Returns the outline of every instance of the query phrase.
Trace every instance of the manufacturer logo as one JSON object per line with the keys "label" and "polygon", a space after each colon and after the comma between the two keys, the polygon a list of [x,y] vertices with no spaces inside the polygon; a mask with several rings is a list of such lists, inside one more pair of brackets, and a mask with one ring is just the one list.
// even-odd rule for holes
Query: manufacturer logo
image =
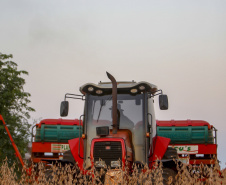
{"label": "manufacturer logo", "polygon": [[57,152],[62,153],[68,150],[70,150],[69,144],[51,144],[51,152],[55,152],[56,153]]}
{"label": "manufacturer logo", "polygon": [[178,154],[198,154],[198,145],[176,145],[172,146],[174,145],[170,145],[168,146],[176,149]]}

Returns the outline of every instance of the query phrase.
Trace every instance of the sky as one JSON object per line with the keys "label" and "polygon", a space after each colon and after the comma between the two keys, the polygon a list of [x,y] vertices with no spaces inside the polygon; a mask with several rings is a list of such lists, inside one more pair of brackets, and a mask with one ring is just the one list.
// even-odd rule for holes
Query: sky
{"label": "sky", "polygon": [[[106,75],[106,71],[110,72],[118,81],[146,81],[156,85],[169,97],[169,111],[160,111],[156,102],[155,109],[157,120],[167,120],[171,119],[178,120],[189,119],[204,120],[215,126],[218,130],[218,156],[222,167],[226,167],[226,146],[224,142],[226,138],[226,119],[225,115],[226,107],[226,87],[225,83],[226,77],[226,0],[191,0],[187,1],[175,0],[140,0],[56,0],[0,0],[0,53],[13,54],[13,59],[18,65],[18,69],[29,71],[29,76],[24,76],[26,80],[25,91],[32,93],[30,106],[35,108],[36,112],[31,114],[32,121],[49,118],[59,118],[60,103],[64,98],[64,93],[71,93],[80,94],[79,87],[88,82],[97,83],[101,81],[109,81]],[[70,101],[70,109],[68,118],[74,119],[83,114],[83,102],[80,100]]]}

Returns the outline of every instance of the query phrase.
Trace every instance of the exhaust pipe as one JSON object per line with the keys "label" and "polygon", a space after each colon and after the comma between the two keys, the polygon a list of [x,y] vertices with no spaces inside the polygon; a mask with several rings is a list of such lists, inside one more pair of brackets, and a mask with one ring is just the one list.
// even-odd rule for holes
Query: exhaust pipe
{"label": "exhaust pipe", "polygon": [[112,84],[112,120],[113,126],[112,124],[113,128],[113,134],[117,134],[117,127],[118,129],[117,120],[117,83],[115,79],[110,73],[106,72],[109,79],[111,80]]}

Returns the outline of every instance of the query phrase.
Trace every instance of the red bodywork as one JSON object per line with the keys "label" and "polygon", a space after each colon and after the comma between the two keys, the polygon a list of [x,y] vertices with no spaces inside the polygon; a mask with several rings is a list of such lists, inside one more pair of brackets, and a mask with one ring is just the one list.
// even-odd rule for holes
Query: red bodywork
{"label": "red bodywork", "polygon": [[40,129],[42,124],[51,125],[79,125],[80,120],[81,122],[81,126],[83,125],[82,120],[74,119],[76,120],[69,120],[63,119],[59,118],[61,119],[47,119],[41,120],[39,124],[37,124]]}
{"label": "red bodywork", "polygon": [[[188,163],[194,165],[206,164],[208,165],[215,164],[215,160],[209,156],[213,156],[217,157],[217,144],[185,144],[185,145],[189,147],[190,146],[194,146],[194,145],[198,146],[198,149],[196,153],[191,153],[187,152],[185,156],[182,155],[186,153],[181,154],[179,151],[178,154],[180,159],[189,159]],[[179,147],[184,144],[173,144],[175,145],[170,145],[168,146],[175,147]],[[201,156],[199,158],[199,155],[203,155]]]}
{"label": "red bodywork", "polygon": [[[149,168],[151,168],[154,164],[156,160],[161,160],[165,153],[167,149],[170,142],[170,139],[168,138],[157,136],[153,138],[153,144],[152,142],[153,148],[150,147],[150,153],[149,164]],[[152,152],[153,149],[153,154]]]}
{"label": "red bodywork", "polygon": [[125,142],[124,139],[120,138],[96,138],[98,139],[93,139],[91,145],[90,156],[91,162],[93,167],[94,166],[94,162],[93,164],[94,160],[93,151],[95,142],[104,142],[109,141],[116,142],[120,142],[122,147],[122,169],[124,170],[126,158]]}
{"label": "red bodywork", "polygon": [[[158,136],[154,138],[153,139],[153,153],[149,159],[149,167],[152,167],[156,160],[161,160],[165,153],[167,149],[171,139]],[[111,137],[107,138],[96,138],[92,140],[90,154],[90,159],[93,167],[94,163],[92,162],[94,161],[93,150],[95,142],[101,142],[112,141],[121,142],[122,150],[122,169],[124,169],[126,161],[126,156],[128,155],[126,149],[125,140],[122,138],[118,138]],[[83,154],[83,147],[84,147],[83,143],[83,139],[80,140],[80,157],[78,153],[79,143],[79,138],[74,138],[76,139],[69,140],[69,143],[72,154],[74,158],[78,163],[80,170],[83,170],[83,161],[84,163]],[[132,161],[131,163],[129,162],[128,164],[130,169],[132,166]],[[152,152],[150,148],[150,153]],[[160,147],[157,146],[162,146]]]}
{"label": "red bodywork", "polygon": [[195,126],[208,126],[208,129],[212,129],[210,128],[214,127],[207,122],[202,120],[191,120],[187,119],[189,120],[165,120],[167,121],[163,120],[165,121],[156,120],[157,127],[158,126],[167,127],[171,127],[175,126],[180,127]]}
{"label": "red bodywork", "polygon": [[[38,163],[44,160],[60,160],[58,159],[63,158],[63,155],[59,155],[60,151],[59,150],[53,151],[52,147],[52,143],[54,145],[69,144],[68,143],[64,143],[48,142],[33,142],[32,145],[32,159],[33,163]],[[51,153],[54,155],[45,155],[45,153]],[[40,155],[37,155],[38,154]]]}
{"label": "red bodywork", "polygon": [[80,150],[79,147],[79,138],[76,138],[68,141],[69,143],[70,149],[72,154],[80,169],[81,170],[83,170],[83,164],[84,160],[83,158],[84,150],[83,152],[84,148],[83,150],[84,146],[84,142],[83,139],[80,139]]}
{"label": "red bodywork", "polygon": [[[93,166],[93,155],[94,143],[97,142],[113,141],[117,141],[121,142],[122,150],[122,161],[123,167],[125,164],[127,154],[126,156],[126,152],[127,153],[125,145],[130,146],[131,144],[131,140],[130,142],[131,136],[130,137],[131,132],[130,131],[123,129],[122,130],[118,130],[117,134],[114,134],[114,137],[112,137],[112,131],[111,129],[110,134],[108,137],[100,138],[95,138],[92,140],[90,154],[90,159]],[[79,138],[74,138],[76,139],[69,140],[69,145],[73,156],[76,162],[78,162],[78,165],[81,170],[83,169],[83,164],[84,160],[83,157],[84,143],[83,139],[80,139],[80,151],[79,149]],[[131,159],[130,157],[128,162],[131,167],[132,165],[132,157]],[[79,153],[80,152],[80,155]]]}

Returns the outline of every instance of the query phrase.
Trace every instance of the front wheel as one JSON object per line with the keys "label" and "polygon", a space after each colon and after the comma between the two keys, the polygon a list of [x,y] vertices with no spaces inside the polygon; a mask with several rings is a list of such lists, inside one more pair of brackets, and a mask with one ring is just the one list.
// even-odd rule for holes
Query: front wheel
{"label": "front wheel", "polygon": [[163,184],[166,185],[174,185],[175,183],[177,173],[172,169],[168,168],[163,168],[163,172],[162,174],[163,180]]}
{"label": "front wheel", "polygon": [[45,171],[45,180],[48,182],[52,181],[52,180],[54,176],[53,170],[51,169],[49,169]]}

